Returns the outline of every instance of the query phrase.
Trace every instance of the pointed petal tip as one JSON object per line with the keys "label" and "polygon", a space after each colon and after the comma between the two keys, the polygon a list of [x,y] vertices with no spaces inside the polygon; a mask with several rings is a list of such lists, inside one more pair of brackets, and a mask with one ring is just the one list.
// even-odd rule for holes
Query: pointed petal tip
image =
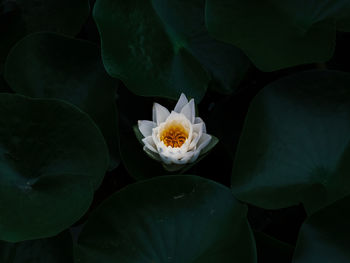
{"label": "pointed petal tip", "polygon": [[170,113],[167,108],[155,102],[154,101],[152,112],[153,118],[153,122],[157,123],[158,126],[160,123],[165,121],[166,119],[170,114]]}
{"label": "pointed petal tip", "polygon": [[138,120],[138,126],[139,130],[144,137],[147,137],[151,135],[152,133],[152,129],[157,125],[154,122],[146,120]]}
{"label": "pointed petal tip", "polygon": [[188,103],[183,106],[180,112],[181,113],[183,113],[190,121],[193,124],[195,120],[195,108],[194,99],[191,99]]}
{"label": "pointed petal tip", "polygon": [[188,100],[184,93],[181,93],[181,94],[174,109],[174,111],[180,113],[180,112],[184,106],[188,103]]}

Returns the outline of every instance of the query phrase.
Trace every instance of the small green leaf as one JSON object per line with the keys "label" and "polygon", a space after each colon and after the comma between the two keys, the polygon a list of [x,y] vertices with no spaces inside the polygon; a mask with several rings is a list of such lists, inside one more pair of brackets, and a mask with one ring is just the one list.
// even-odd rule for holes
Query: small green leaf
{"label": "small green leaf", "polygon": [[256,262],[256,255],[253,236],[246,218],[247,209],[234,198],[229,189],[215,182],[195,176],[169,176],[159,177],[131,185],[116,193],[107,200],[95,211],[91,215],[80,236],[78,243],[76,257],[77,262],[91,263],[96,262],[122,262],[126,263],[139,262],[170,262],[193,263],[240,262],[251,263]]}
{"label": "small green leaf", "polygon": [[0,262],[5,263],[69,263],[73,263],[73,244],[71,236],[69,231],[65,231],[56,236],[44,239],[40,239],[20,242],[16,243],[12,243],[4,242],[0,241]]}
{"label": "small green leaf", "polygon": [[350,227],[349,229],[350,213],[349,207],[350,201],[350,196],[340,200],[316,213],[306,220],[306,221],[301,228],[293,259],[293,263],[327,263],[331,262],[344,263],[350,262],[350,254],[349,250],[350,236]]}
{"label": "small green leaf", "polygon": [[11,51],[7,59],[4,76],[6,80],[15,92],[28,96],[38,98],[52,98],[65,100],[75,105],[87,113],[93,119],[100,129],[103,134],[109,148],[111,158],[110,169],[115,168],[119,163],[117,113],[115,99],[115,92],[118,85],[118,82],[110,77],[105,71],[101,60],[99,47],[92,43],[63,36],[53,33],[34,33],[21,40]]}
{"label": "small green leaf", "polygon": [[75,222],[83,215],[90,205],[95,190],[99,187],[109,163],[107,147],[100,131],[89,117],[73,105],[58,100],[40,99],[31,99],[23,96],[1,93],[0,98],[0,207],[0,240],[15,242],[55,235]]}
{"label": "small green leaf", "polygon": [[283,78],[268,85],[255,97],[251,104],[242,133],[237,151],[232,174],[232,188],[235,196],[244,201],[268,209],[275,209],[295,205],[302,202],[310,213],[350,193],[350,179],[348,175],[350,171],[350,88],[350,74],[341,72],[320,70],[300,73]]}

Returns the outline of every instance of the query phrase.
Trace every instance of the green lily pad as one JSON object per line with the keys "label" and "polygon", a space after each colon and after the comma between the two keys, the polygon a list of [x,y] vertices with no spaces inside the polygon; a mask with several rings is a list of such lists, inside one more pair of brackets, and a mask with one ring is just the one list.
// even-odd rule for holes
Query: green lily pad
{"label": "green lily pad", "polygon": [[350,216],[349,207],[350,201],[350,197],[347,197],[327,207],[316,213],[306,220],[304,224],[301,228],[293,259],[293,263],[327,263],[331,262],[344,263],[350,262],[350,254],[349,250],[350,236],[350,230],[349,226]]}
{"label": "green lily pad", "polygon": [[217,91],[224,93],[231,93],[236,89],[247,72],[250,65],[249,61],[242,51],[234,46],[215,39],[210,36],[205,26],[205,0],[192,0],[188,1],[174,0],[165,1],[159,0],[152,0],[154,9],[160,17],[166,27],[170,27],[185,43],[185,47],[201,64],[210,74],[213,80],[211,87]]}
{"label": "green lily pad", "polygon": [[228,188],[214,182],[195,176],[186,176],[169,176],[159,177],[131,185],[113,195],[92,213],[79,238],[78,243],[76,257],[77,262],[91,263],[96,262],[162,262],[200,263],[223,262],[256,262],[256,254],[253,237],[246,216],[247,209],[234,198]]}
{"label": "green lily pad", "polygon": [[34,33],[21,40],[11,51],[6,61],[5,74],[5,78],[13,90],[18,93],[28,96],[38,98],[53,98],[67,101],[77,106],[88,114],[93,119],[100,129],[107,143],[111,158],[110,169],[115,168],[119,163],[117,111],[116,112],[115,93],[118,82],[112,78],[105,72],[100,55],[100,50],[96,45],[92,43],[63,36],[53,33]]}
{"label": "green lily pad", "polygon": [[0,72],[2,72],[2,68],[9,51],[14,44],[23,37],[30,33],[41,31],[52,31],[68,35],[75,35],[80,31],[82,26],[88,17],[90,8],[88,0],[78,0],[74,1],[66,0],[62,0],[58,1],[54,0],[0,0],[0,30],[1,34],[0,45]]}
{"label": "green lily pad", "polygon": [[232,1],[228,0],[207,0],[206,5],[206,24],[211,35],[223,41],[233,44],[242,49],[257,67],[264,71],[271,71],[302,64],[320,62],[325,62],[331,58],[335,45],[336,29],[350,31],[350,5],[348,0],[335,0],[331,1],[325,0],[308,1],[298,0],[275,0],[271,1],[241,0]]}
{"label": "green lily pad", "polygon": [[139,96],[153,96],[177,99],[182,92],[199,102],[205,93],[210,79],[209,73],[217,84],[217,90],[228,93],[235,89],[248,69],[249,62],[243,53],[237,48],[215,40],[209,36],[204,24],[204,0],[193,0],[185,2],[176,0],[168,1],[126,1],[98,0],[94,8],[94,18],[100,31],[103,58],[106,69],[111,76],[121,79],[130,90]]}
{"label": "green lily pad", "polygon": [[4,242],[0,241],[0,261],[3,263],[67,263],[73,263],[73,244],[71,236],[69,231],[65,231],[56,236],[44,239],[40,239],[20,242],[16,243],[12,243]]}
{"label": "green lily pad", "polygon": [[88,208],[92,200],[94,191],[99,187],[109,163],[107,147],[100,131],[89,117],[73,105],[58,100],[48,99],[33,99],[18,95],[0,93],[0,168],[1,172],[0,181],[0,240],[15,242],[51,236],[60,232],[78,220]]}
{"label": "green lily pad", "polygon": [[350,74],[336,71],[325,71],[320,70],[300,73],[283,78],[268,85],[254,98],[249,109],[236,154],[232,175],[232,188],[235,196],[244,201],[268,209],[276,209],[302,203],[310,213],[350,193],[350,179],[348,175],[350,171],[350,120]]}

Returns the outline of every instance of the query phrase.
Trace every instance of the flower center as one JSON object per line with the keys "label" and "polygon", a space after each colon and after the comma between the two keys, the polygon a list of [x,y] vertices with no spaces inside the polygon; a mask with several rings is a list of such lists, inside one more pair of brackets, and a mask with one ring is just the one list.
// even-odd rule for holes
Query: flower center
{"label": "flower center", "polygon": [[181,147],[184,143],[188,137],[188,133],[186,129],[179,123],[175,122],[172,122],[165,126],[163,130],[160,135],[160,140],[164,142],[165,146],[170,146],[173,148]]}

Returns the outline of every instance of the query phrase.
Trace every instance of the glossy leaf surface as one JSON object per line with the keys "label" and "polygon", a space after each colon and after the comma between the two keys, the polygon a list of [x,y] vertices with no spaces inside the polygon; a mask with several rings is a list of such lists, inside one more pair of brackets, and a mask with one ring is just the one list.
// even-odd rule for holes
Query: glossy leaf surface
{"label": "glossy leaf surface", "polygon": [[94,8],[94,17],[100,31],[103,60],[107,71],[111,76],[121,79],[128,88],[137,95],[146,96],[153,96],[177,99],[182,92],[199,102],[206,92],[211,76],[217,84],[218,89],[223,92],[228,93],[235,89],[247,70],[249,63],[247,59],[240,50],[230,45],[215,40],[209,36],[204,25],[204,0],[195,0],[184,2],[175,0],[169,1],[122,1],[98,0]]}
{"label": "glossy leaf surface", "polygon": [[117,81],[112,79],[105,71],[101,60],[99,48],[95,44],[85,41],[75,39],[52,33],[36,33],[28,36],[22,40],[13,48],[8,57],[5,70],[5,78],[13,90],[18,93],[28,96],[38,98],[52,98],[64,100],[74,104],[87,113],[93,119],[100,129],[108,145],[111,158],[110,170],[114,168],[119,164],[117,114],[115,100],[115,92],[118,85]]}
{"label": "glossy leaf surface", "polygon": [[88,116],[73,105],[57,100],[32,99],[18,95],[14,95],[2,93],[0,97],[0,169],[1,173],[0,182],[0,240],[15,242],[55,235],[79,219],[88,208],[91,202],[94,191],[100,185],[109,162],[107,147],[99,130]]}
{"label": "glossy leaf surface", "polygon": [[234,44],[243,50],[257,67],[265,71],[271,71],[302,64],[320,62],[325,62],[331,58],[335,44],[335,34],[337,30],[350,31],[350,2],[345,0],[314,0],[310,1],[296,0],[275,0],[271,1],[247,0],[207,0],[206,5],[206,22],[209,32],[215,37],[223,41]]}
{"label": "glossy leaf surface", "polygon": [[330,262],[345,263],[350,261],[350,253],[347,245],[350,243],[350,229],[349,224],[350,218],[350,214],[349,210],[350,206],[350,197],[343,198],[345,199],[340,200],[316,213],[306,220],[300,231],[295,253],[293,259],[293,263],[326,263]]}
{"label": "glossy leaf surface", "polygon": [[131,185],[115,194],[104,203],[91,216],[82,232],[78,243],[77,262],[118,262],[180,262],[184,263],[239,262],[256,262],[256,255],[252,235],[246,217],[246,207],[238,202],[232,195],[229,189],[211,181],[199,177],[187,175],[183,176],[168,176],[156,178]]}
{"label": "glossy leaf surface", "polygon": [[232,188],[235,195],[242,200],[267,209],[275,209],[290,206],[302,202],[309,213],[350,193],[350,180],[348,176],[350,169],[350,120],[350,74],[341,72],[320,70],[300,73],[283,78],[268,85],[255,97],[251,104],[240,140],[232,173]]}

